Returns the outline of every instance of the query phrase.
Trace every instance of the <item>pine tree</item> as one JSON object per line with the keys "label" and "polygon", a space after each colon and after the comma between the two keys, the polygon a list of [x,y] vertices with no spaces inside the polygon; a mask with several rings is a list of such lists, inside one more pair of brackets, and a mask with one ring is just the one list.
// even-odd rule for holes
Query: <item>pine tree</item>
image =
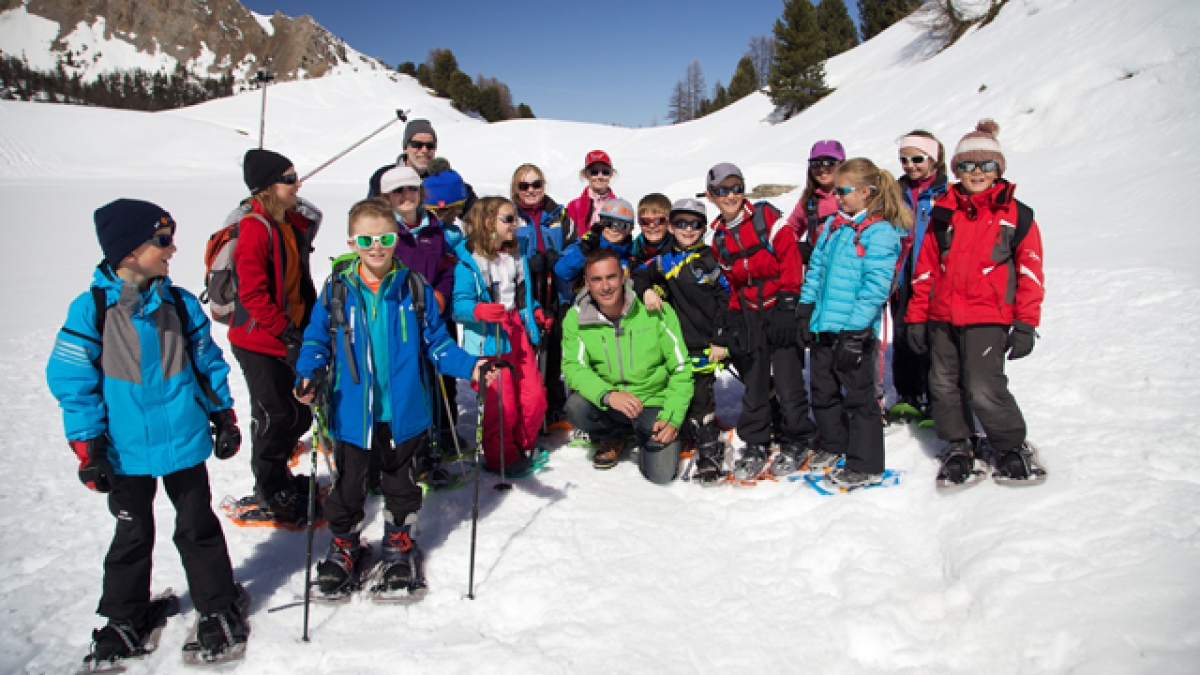
{"label": "pine tree", "polygon": [[734,102],[758,90],[758,77],[752,59],[748,56],[743,56],[738,64],[734,75],[727,90],[729,102]]}
{"label": "pine tree", "polygon": [[456,108],[462,111],[477,110],[480,100],[479,91],[468,75],[460,71],[456,71],[451,75],[447,91]]}
{"label": "pine tree", "polygon": [[774,104],[784,107],[787,118],[812,105],[830,92],[824,81],[824,67],[825,51],[824,42],[817,22],[815,9],[809,0],[785,0],[783,16],[774,23],[776,53],[770,80],[770,96]]}
{"label": "pine tree", "polygon": [[858,33],[846,7],[844,0],[821,0],[816,10],[817,21],[824,39],[826,59],[849,50],[858,45]]}
{"label": "pine tree", "polygon": [[414,63],[409,61],[398,64],[397,69],[396,67],[397,72],[416,77],[416,67]]}
{"label": "pine tree", "polygon": [[459,66],[451,50],[437,48],[430,50],[426,63],[430,70],[430,86],[434,89],[438,96],[449,97],[449,86],[454,73],[459,71]]}
{"label": "pine tree", "polygon": [[718,80],[714,88],[714,95],[711,104],[710,112],[714,112],[727,106],[734,100],[729,96],[728,91],[723,87],[722,83]]}
{"label": "pine tree", "polygon": [[517,107],[516,112],[516,117],[524,119],[534,119],[535,116],[530,106],[524,103],[520,103]]}
{"label": "pine tree", "polygon": [[885,30],[892,25],[908,16],[921,5],[921,0],[858,0],[858,7],[861,26],[862,41],[866,41]]}

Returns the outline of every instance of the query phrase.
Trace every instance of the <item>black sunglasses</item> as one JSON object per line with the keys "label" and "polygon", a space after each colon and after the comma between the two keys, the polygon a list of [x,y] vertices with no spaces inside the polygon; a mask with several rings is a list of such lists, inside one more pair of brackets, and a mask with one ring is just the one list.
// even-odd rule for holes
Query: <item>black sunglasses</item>
{"label": "black sunglasses", "polygon": [[600,218],[600,224],[605,228],[609,228],[624,232],[630,232],[633,228],[633,224],[625,221],[615,220],[616,219]]}
{"label": "black sunglasses", "polygon": [[425,149],[430,150],[435,150],[437,146],[435,142],[424,142],[420,141],[410,140],[407,146],[417,150]]}
{"label": "black sunglasses", "polygon": [[999,163],[995,160],[986,160],[981,162],[965,161],[961,161],[956,164],[957,171],[964,174],[968,174],[973,173],[976,168],[978,168],[985,173],[999,170]]}
{"label": "black sunglasses", "polygon": [[611,168],[605,167],[593,167],[587,169],[587,173],[591,176],[610,176],[612,172]]}
{"label": "black sunglasses", "polygon": [[703,231],[706,227],[706,223],[700,220],[680,219],[678,220],[672,221],[672,227],[679,229],[686,230]]}
{"label": "black sunglasses", "polygon": [[732,194],[741,195],[745,193],[745,185],[740,183],[732,186],[721,186],[710,188],[712,194],[718,197],[725,197],[732,193]]}
{"label": "black sunglasses", "polygon": [[536,180],[532,182],[518,182],[518,191],[524,191],[532,189],[537,190],[542,188],[544,184],[542,180]]}
{"label": "black sunglasses", "polygon": [[157,234],[150,237],[147,241],[147,243],[160,248],[166,248],[171,246],[173,242],[173,233],[168,233],[166,234]]}
{"label": "black sunglasses", "polygon": [[838,165],[839,161],[833,158],[823,157],[809,160],[809,168],[823,168],[834,167]]}
{"label": "black sunglasses", "polygon": [[513,214],[503,215],[497,217],[502,222],[506,224],[510,224],[516,222],[517,216]]}
{"label": "black sunglasses", "polygon": [[275,182],[287,185],[293,185],[300,181],[299,180],[298,174],[294,173],[288,173],[280,176]]}

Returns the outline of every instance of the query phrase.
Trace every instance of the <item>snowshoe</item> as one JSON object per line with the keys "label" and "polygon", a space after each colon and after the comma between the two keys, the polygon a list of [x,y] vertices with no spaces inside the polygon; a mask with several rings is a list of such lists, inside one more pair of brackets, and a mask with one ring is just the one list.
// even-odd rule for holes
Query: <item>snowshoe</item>
{"label": "snowshoe", "polygon": [[[891,487],[900,483],[903,472],[898,470],[888,469],[878,476],[871,476],[863,473],[858,476],[868,476],[867,480],[855,480],[854,476],[840,475],[844,467],[840,466],[835,468],[830,474],[799,474],[787,477],[791,481],[802,481],[820,495],[825,496],[833,496],[847,493],[859,489],[873,489]],[[838,472],[841,484],[833,482],[829,477]],[[863,483],[854,487],[848,485],[859,482]]]}
{"label": "snowshoe", "polygon": [[783,477],[805,470],[813,454],[812,442],[794,442],[786,439],[781,445],[779,450],[772,459],[769,469],[771,475],[777,477]]}
{"label": "snowshoe", "polygon": [[229,609],[199,616],[191,634],[183,646],[182,655],[185,664],[191,666],[212,666],[244,659],[250,628],[246,618],[249,609],[250,597],[242,585],[238,584],[238,595],[236,601]]}
{"label": "snowshoe", "polygon": [[1047,472],[1042,464],[1036,448],[1030,442],[1025,442],[1018,448],[999,455],[996,459],[992,477],[996,484],[1015,487],[1040,485],[1047,480]]}
{"label": "snowshoe", "polygon": [[[504,475],[506,479],[517,479],[529,476],[546,465],[549,460],[549,452],[540,448],[535,448],[528,454],[523,456],[519,459],[510,463],[504,467]],[[495,475],[500,475],[499,471],[485,467],[485,472]]]}
{"label": "snowshoe", "polygon": [[568,447],[593,448],[598,446],[590,437],[588,433],[579,429],[572,429],[570,433],[570,439],[568,443]]}
{"label": "snowshoe", "polygon": [[938,491],[945,492],[959,491],[973,486],[985,480],[988,476],[987,464],[977,458],[969,441],[961,440],[951,442],[943,458],[936,480],[936,487]]}
{"label": "snowshoe", "polygon": [[[292,485],[278,492],[265,502],[252,495],[238,499],[227,497],[221,504],[222,509],[233,523],[240,527],[261,527],[299,531],[307,529],[308,509],[309,477],[302,475],[293,476]],[[326,486],[318,486],[316,510],[316,527],[320,527],[324,522],[322,514],[322,500],[329,487]]]}
{"label": "snowshoe", "polygon": [[331,542],[330,551],[326,559],[317,564],[313,600],[320,602],[336,603],[349,600],[355,592],[361,589],[371,566],[372,551],[369,545],[360,543],[358,536],[345,538],[335,537]]}
{"label": "snowshoe", "polygon": [[735,464],[731,477],[732,481],[745,486],[755,486],[760,478],[773,478],[767,470],[770,454],[770,449],[767,445],[746,445],[742,456]]}
{"label": "snowshoe", "polygon": [[84,658],[79,673],[119,673],[127,671],[125,661],[142,658],[156,650],[163,630],[169,617],[179,613],[179,600],[170,588],[162,593],[152,598],[142,619],[138,621],[110,621],[105,627],[93,631],[91,651]]}
{"label": "snowshoe", "polygon": [[898,402],[886,411],[886,418],[892,423],[919,423],[928,418],[927,411],[925,407],[918,401],[907,398],[901,398]]}
{"label": "snowshoe", "polygon": [[410,604],[420,601],[428,591],[423,569],[423,556],[415,541],[409,537],[409,526],[397,528],[389,524],[385,526],[386,531],[383,548],[383,558],[372,575],[372,580],[368,593],[373,602],[385,604]]}

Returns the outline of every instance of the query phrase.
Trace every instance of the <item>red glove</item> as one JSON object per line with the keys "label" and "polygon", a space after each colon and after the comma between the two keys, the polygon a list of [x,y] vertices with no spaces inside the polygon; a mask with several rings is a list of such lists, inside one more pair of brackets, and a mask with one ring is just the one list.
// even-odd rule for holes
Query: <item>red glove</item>
{"label": "red glove", "polygon": [[553,325],[554,321],[553,317],[547,317],[544,313],[541,307],[534,310],[534,314],[535,320],[540,329],[545,333],[548,333]]}
{"label": "red glove", "polygon": [[68,441],[80,462],[78,473],[80,481],[91,490],[102,493],[109,493],[112,488],[113,469],[107,458],[107,443],[103,436],[84,441]]}
{"label": "red glove", "polygon": [[507,313],[502,304],[498,303],[478,303],[473,312],[475,319],[482,322],[495,323],[501,322],[506,317]]}

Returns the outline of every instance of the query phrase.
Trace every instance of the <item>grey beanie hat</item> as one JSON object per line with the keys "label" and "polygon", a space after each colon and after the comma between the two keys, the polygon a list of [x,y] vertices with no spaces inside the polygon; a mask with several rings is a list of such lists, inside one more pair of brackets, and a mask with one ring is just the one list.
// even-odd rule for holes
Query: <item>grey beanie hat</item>
{"label": "grey beanie hat", "polygon": [[407,149],[410,141],[414,135],[425,133],[432,135],[435,143],[437,142],[437,136],[431,123],[426,119],[415,119],[408,122],[405,128],[403,138],[402,148]]}

